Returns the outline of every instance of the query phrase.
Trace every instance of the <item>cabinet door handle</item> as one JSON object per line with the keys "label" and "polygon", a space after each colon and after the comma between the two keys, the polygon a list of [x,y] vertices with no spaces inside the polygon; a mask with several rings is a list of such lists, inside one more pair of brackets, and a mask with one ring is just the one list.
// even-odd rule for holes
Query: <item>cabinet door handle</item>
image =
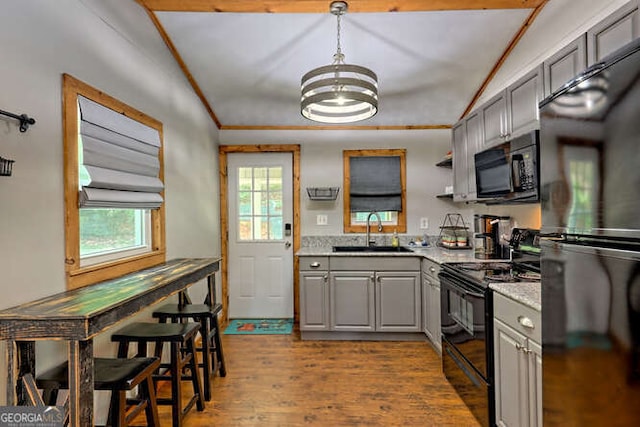
{"label": "cabinet door handle", "polygon": [[320,267],[320,263],[318,262],[314,262],[310,264],[310,268],[318,268]]}
{"label": "cabinet door handle", "polygon": [[429,267],[429,271],[432,273],[435,273],[436,269],[433,267]]}
{"label": "cabinet door handle", "polygon": [[526,328],[531,329],[535,329],[535,326],[532,320],[529,318],[525,316],[519,316],[518,319],[519,324]]}
{"label": "cabinet door handle", "polygon": [[370,280],[375,283],[375,277],[373,274],[371,277],[370,275]]}
{"label": "cabinet door handle", "polygon": [[328,275],[325,274],[323,277],[323,280],[326,284],[328,280]]}

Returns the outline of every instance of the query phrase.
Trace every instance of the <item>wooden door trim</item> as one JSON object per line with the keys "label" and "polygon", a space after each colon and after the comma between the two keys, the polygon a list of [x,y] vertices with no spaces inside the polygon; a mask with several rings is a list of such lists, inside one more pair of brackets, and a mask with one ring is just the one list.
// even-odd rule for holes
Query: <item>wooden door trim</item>
{"label": "wooden door trim", "polygon": [[221,254],[222,258],[220,271],[222,284],[221,288],[222,312],[223,323],[227,324],[229,299],[228,286],[228,245],[229,227],[228,204],[228,174],[227,170],[228,162],[227,156],[231,153],[292,153],[292,179],[293,217],[292,221],[293,235],[293,289],[294,311],[294,321],[297,322],[299,318],[299,280],[298,276],[299,266],[299,259],[295,254],[299,250],[301,241],[300,230],[300,144],[257,144],[255,145],[219,145],[219,169],[220,203]]}

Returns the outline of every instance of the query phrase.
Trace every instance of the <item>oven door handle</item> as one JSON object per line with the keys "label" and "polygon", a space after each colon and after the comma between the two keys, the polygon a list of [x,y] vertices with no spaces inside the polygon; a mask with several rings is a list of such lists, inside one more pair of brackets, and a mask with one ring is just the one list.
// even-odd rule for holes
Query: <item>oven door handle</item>
{"label": "oven door handle", "polygon": [[446,280],[446,285],[451,287],[464,294],[467,295],[477,298],[484,298],[484,295],[480,293],[471,291],[459,285],[453,281],[449,280]]}

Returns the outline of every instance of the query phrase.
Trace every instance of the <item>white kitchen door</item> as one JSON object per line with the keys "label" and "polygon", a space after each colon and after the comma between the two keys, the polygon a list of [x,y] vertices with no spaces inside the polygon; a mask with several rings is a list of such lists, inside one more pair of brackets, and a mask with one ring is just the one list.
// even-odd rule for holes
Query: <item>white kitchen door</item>
{"label": "white kitchen door", "polygon": [[293,318],[293,293],[292,160],[292,153],[229,153],[228,161],[228,259],[229,318]]}

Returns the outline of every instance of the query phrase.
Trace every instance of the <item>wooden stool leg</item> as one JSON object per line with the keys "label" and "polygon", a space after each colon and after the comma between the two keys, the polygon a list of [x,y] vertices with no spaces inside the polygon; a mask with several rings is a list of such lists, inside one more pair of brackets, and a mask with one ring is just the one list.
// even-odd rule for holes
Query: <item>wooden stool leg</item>
{"label": "wooden stool leg", "polygon": [[156,403],[155,386],[151,376],[148,376],[139,386],[141,390],[142,398],[147,400],[147,404],[145,410],[147,422],[148,427],[158,427],[160,426]]}
{"label": "wooden stool leg", "polygon": [[203,380],[204,398],[207,402],[211,400],[211,381],[212,369],[215,370],[212,358],[212,350],[209,335],[210,330],[208,316],[203,316],[198,319],[201,328],[200,332],[202,344],[202,352]]}
{"label": "wooden stool leg", "polygon": [[200,380],[200,373],[198,365],[195,342],[195,337],[190,337],[187,341],[186,345],[187,349],[192,355],[190,362],[189,362],[192,373],[191,378],[193,386],[194,394],[199,395],[196,401],[197,411],[204,411],[204,406],[203,391],[202,384]]}
{"label": "wooden stool leg", "polygon": [[180,427],[182,419],[182,410],[181,387],[181,356],[180,343],[171,342],[171,349],[170,374],[172,378],[171,384],[172,402],[172,423],[173,427]]}
{"label": "wooden stool leg", "polygon": [[217,368],[221,377],[226,377],[226,368],[223,351],[221,336],[221,332],[217,315],[213,315],[212,320],[213,324],[212,329],[215,328],[216,332],[214,336],[215,351],[217,360]]}

